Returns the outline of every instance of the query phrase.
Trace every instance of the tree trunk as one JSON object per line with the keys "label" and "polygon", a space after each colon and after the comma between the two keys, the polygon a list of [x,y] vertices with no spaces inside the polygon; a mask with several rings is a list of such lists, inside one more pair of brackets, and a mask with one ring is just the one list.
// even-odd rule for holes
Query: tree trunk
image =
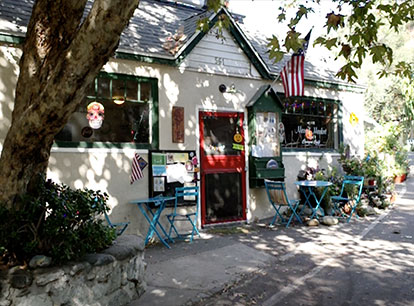
{"label": "tree trunk", "polygon": [[54,137],[64,126],[83,98],[86,89],[109,58],[116,50],[120,36],[138,4],[140,0],[95,0],[87,17],[82,22],[82,17],[87,0],[76,1],[56,0],[37,0],[33,8],[26,35],[20,66],[20,73],[17,84],[14,109],[12,115],[12,123],[4,142],[0,162],[0,201],[9,208],[13,207],[17,196],[26,193],[30,182],[46,171]]}

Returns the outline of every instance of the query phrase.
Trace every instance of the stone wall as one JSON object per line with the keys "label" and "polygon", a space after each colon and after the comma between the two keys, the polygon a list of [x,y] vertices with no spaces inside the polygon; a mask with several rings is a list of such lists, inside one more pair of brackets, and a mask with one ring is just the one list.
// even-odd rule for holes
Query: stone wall
{"label": "stone wall", "polygon": [[127,305],[131,300],[136,299],[144,293],[146,285],[144,277],[146,265],[144,261],[144,241],[139,237],[132,235],[124,235],[117,238],[113,245],[100,253],[87,255],[82,261],[61,266],[30,269],[31,268],[14,267],[0,275],[0,306],[19,305],[37,306],[68,305],[92,305],[96,306],[105,305]]}

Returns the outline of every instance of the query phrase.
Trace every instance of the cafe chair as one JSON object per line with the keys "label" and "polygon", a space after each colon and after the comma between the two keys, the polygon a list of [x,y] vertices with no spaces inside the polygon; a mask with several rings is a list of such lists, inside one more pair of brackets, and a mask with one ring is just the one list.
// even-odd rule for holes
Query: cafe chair
{"label": "cafe chair", "polygon": [[[193,187],[177,187],[175,190],[175,202],[172,214],[167,214],[167,218],[170,224],[168,236],[171,241],[174,241],[174,239],[184,239],[188,236],[190,236],[189,240],[191,243],[195,234],[201,236],[196,226],[198,214],[199,200],[199,189],[198,185]],[[179,232],[176,226],[176,222],[186,222],[190,223],[192,228],[191,233],[183,234]],[[195,206],[195,211],[188,213],[179,213],[178,211],[181,206]],[[176,235],[173,238],[172,235]]]}
{"label": "cafe chair", "polygon": [[115,223],[111,222],[111,221],[106,211],[104,211],[105,219],[108,224],[109,227],[115,229],[117,236],[121,235],[126,229],[128,226],[130,222],[121,222]]}
{"label": "cafe chair", "polygon": [[[269,225],[273,225],[278,217],[280,218],[282,224],[286,224],[286,229],[290,225],[294,216],[301,224],[302,222],[296,211],[299,205],[300,200],[289,200],[286,192],[285,183],[283,182],[273,181],[269,180],[265,180],[266,193],[271,204],[276,212],[272,220]],[[280,211],[281,207],[288,207],[292,212],[288,220],[283,217]]]}
{"label": "cafe chair", "polygon": [[[364,182],[364,177],[360,176],[344,176],[341,189],[340,194],[336,196],[331,196],[331,200],[333,205],[332,214],[338,213],[340,217],[343,217],[347,219],[347,223],[349,222],[355,212],[357,206],[360,201]],[[349,215],[344,211],[345,205],[349,205],[350,210]],[[358,218],[358,215],[355,216]]]}
{"label": "cafe chair", "polygon": [[101,207],[103,211],[105,219],[109,227],[115,230],[117,236],[121,235],[126,229],[128,226],[130,222],[123,222],[115,223],[111,222],[110,218],[105,209],[104,210],[102,204],[99,200],[97,196],[95,199],[95,203]]}

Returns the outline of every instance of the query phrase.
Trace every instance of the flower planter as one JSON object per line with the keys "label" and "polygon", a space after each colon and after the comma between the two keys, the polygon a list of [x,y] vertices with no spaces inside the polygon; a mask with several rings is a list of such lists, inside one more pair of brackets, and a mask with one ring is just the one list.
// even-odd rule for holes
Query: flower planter
{"label": "flower planter", "polygon": [[398,175],[394,177],[394,183],[398,184],[404,182],[406,179],[406,174],[401,174],[403,175]]}

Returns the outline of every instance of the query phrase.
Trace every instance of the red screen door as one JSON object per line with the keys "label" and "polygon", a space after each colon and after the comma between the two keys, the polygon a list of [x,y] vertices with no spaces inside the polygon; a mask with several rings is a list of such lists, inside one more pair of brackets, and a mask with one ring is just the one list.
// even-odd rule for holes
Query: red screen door
{"label": "red screen door", "polygon": [[200,112],[199,116],[200,138],[201,176],[201,215],[202,225],[216,223],[246,220],[246,177],[245,164],[244,135],[243,126],[244,114],[235,112]]}

